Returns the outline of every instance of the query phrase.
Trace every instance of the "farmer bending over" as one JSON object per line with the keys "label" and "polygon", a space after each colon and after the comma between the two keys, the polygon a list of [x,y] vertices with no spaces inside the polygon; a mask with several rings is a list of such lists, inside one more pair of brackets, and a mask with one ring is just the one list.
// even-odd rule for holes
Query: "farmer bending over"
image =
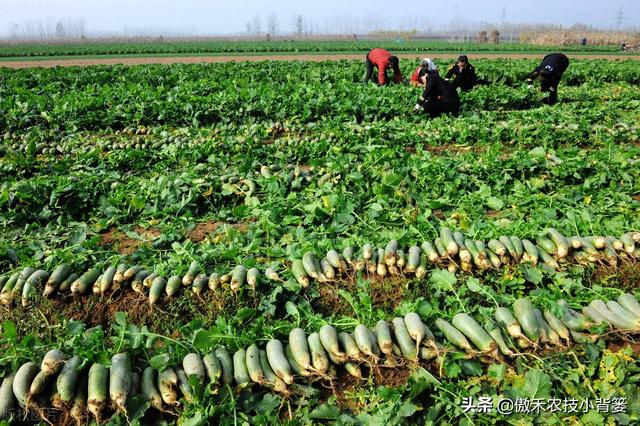
{"label": "farmer bending over", "polygon": [[550,92],[548,97],[543,102],[550,105],[557,103],[557,91],[558,85],[563,74],[569,65],[569,60],[567,56],[561,53],[554,53],[545,56],[540,64],[528,75],[528,81],[532,83],[535,78],[540,77],[541,89],[542,92]]}
{"label": "farmer bending over", "polygon": [[388,82],[388,78],[386,72],[388,69],[392,68],[394,72],[394,81],[397,83],[401,83],[403,79],[399,66],[399,59],[386,50],[379,48],[374,48],[366,55],[366,70],[365,83],[371,81],[373,74],[373,68],[378,67],[378,84],[384,85]]}
{"label": "farmer bending over", "polygon": [[437,71],[437,68],[430,58],[424,58],[416,69],[412,75],[410,79],[410,85],[418,87],[424,87],[420,79],[420,74],[421,70],[425,69],[429,69]]}
{"label": "farmer bending over", "polygon": [[470,64],[467,55],[460,55],[456,64],[455,64],[450,68],[445,77],[447,79],[454,78],[450,82],[454,89],[460,87],[462,91],[469,91],[478,83],[478,79],[476,75],[475,68]]}
{"label": "farmer bending over", "polygon": [[418,112],[423,109],[432,118],[437,117],[443,113],[451,113],[457,116],[460,106],[460,100],[457,91],[439,75],[437,71],[427,69],[420,72],[420,79],[425,88],[423,93],[414,107],[414,111]]}

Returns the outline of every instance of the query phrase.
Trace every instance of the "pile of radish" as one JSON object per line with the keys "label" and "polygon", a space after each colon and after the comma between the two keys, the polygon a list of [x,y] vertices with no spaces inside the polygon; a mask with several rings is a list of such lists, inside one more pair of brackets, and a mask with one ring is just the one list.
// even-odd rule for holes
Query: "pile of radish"
{"label": "pile of radish", "polygon": [[[536,243],[513,236],[504,236],[486,243],[466,237],[443,227],[434,242],[424,242],[419,246],[415,245],[404,251],[399,248],[396,240],[390,241],[384,249],[365,244],[358,255],[352,247],[345,248],[341,254],[331,249],[320,259],[312,252],[306,252],[301,259],[294,259],[290,266],[291,275],[303,287],[307,287],[311,280],[322,282],[340,281],[349,272],[364,272],[381,278],[393,276],[424,278],[430,269],[444,267],[453,272],[460,270],[470,273],[521,263],[538,265],[555,270],[570,262],[585,264],[603,261],[615,264],[621,259],[640,260],[640,232],[631,232],[619,237],[565,237],[553,228],[535,239]],[[57,293],[70,293],[75,296],[91,294],[99,295],[126,286],[148,298],[151,307],[164,297],[169,298],[175,297],[182,287],[190,288],[193,294],[200,296],[208,289],[212,291],[229,290],[235,293],[246,289],[255,291],[262,279],[278,282],[283,281],[273,267],[261,271],[255,267],[248,269],[240,264],[223,274],[214,271],[207,272],[204,266],[194,260],[184,276],[164,276],[140,265],[106,265],[103,271],[93,268],[77,274],[69,264],[59,264],[53,272],[27,267],[8,275],[0,276],[0,302],[7,306],[20,299],[23,306],[27,306],[40,290],[45,298]],[[283,264],[278,269],[287,269]]]}
{"label": "pile of radish", "polygon": [[640,333],[640,303],[632,294],[621,294],[618,299],[609,301],[595,300],[578,312],[561,300],[554,311],[537,309],[528,298],[517,299],[511,308],[499,307],[480,323],[467,313],[458,313],[449,321],[439,318],[434,323],[446,343],[438,342],[433,332],[415,312],[394,318],[391,323],[381,320],[371,328],[359,323],[352,332],[340,331],[328,324],[309,334],[300,328],[292,329],[286,342],[271,338],[262,349],[256,343],[231,353],[224,346],[202,356],[192,352],[183,357],[182,364],[158,371],[148,365],[133,366],[128,355],[124,353],[113,355],[110,367],[96,363],[88,365],[77,356],[69,357],[57,349],[49,350],[40,363],[26,362],[14,373],[6,374],[0,389],[0,418],[7,418],[17,406],[30,410],[49,407],[67,410],[81,424],[89,412],[98,422],[114,411],[126,413],[128,399],[142,394],[154,409],[165,411],[180,403],[181,398],[189,400],[193,394],[192,384],[198,382],[211,393],[226,385],[244,388],[254,383],[282,394],[295,393],[295,384],[336,379],[339,367],[358,379],[363,377],[362,367],[375,368],[382,365],[390,367],[437,358],[452,350],[462,350],[472,357],[489,358],[494,361],[520,354],[523,349],[532,352],[547,348],[563,349],[572,344],[594,341],[600,336],[590,333],[589,328],[603,324],[612,331]]}

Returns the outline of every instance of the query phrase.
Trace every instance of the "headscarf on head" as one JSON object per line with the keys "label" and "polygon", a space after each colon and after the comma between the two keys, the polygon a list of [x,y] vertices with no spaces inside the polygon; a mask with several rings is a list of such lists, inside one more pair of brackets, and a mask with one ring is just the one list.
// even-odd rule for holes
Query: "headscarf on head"
{"label": "headscarf on head", "polygon": [[424,58],[421,62],[421,67],[426,69],[431,72],[436,71],[437,71],[437,67],[434,63],[430,58]]}

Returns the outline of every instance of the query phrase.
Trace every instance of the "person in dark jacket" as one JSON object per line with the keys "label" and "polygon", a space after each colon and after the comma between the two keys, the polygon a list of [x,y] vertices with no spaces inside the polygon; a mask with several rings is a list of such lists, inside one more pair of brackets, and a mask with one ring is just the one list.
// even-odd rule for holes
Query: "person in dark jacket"
{"label": "person in dark jacket", "polygon": [[569,60],[567,56],[561,53],[553,53],[545,56],[540,64],[529,74],[528,79],[530,83],[536,78],[540,77],[541,91],[544,92],[549,92],[549,96],[543,101],[547,104],[552,105],[557,102],[557,93],[558,85],[564,72],[565,72],[569,65]]}
{"label": "person in dark jacket", "polygon": [[456,90],[436,72],[426,69],[421,72],[420,78],[425,87],[422,95],[417,102],[413,111],[423,110],[432,118],[437,117],[444,113],[451,113],[457,116],[460,106],[460,99]]}
{"label": "person in dark jacket", "polygon": [[399,59],[386,50],[379,48],[374,48],[366,55],[366,70],[365,83],[372,79],[374,66],[378,68],[378,84],[385,85],[389,80],[387,76],[387,69],[393,69],[394,75],[394,81],[397,83],[402,83],[403,79],[399,66]]}
{"label": "person in dark jacket", "polygon": [[430,58],[424,58],[416,69],[412,75],[410,79],[410,85],[417,87],[424,87],[420,79],[420,72],[424,69],[432,70],[433,71],[437,71],[437,67]]}
{"label": "person in dark jacket", "polygon": [[478,79],[476,75],[475,68],[470,64],[467,55],[459,55],[458,62],[451,67],[445,76],[446,79],[454,78],[450,83],[455,88],[460,87],[462,91],[469,91],[478,83]]}

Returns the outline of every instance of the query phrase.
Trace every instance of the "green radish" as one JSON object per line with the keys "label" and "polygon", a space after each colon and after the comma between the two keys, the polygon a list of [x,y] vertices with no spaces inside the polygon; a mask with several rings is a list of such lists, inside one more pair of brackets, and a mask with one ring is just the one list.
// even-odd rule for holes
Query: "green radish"
{"label": "green radish", "polygon": [[71,417],[76,420],[76,424],[83,424],[83,422],[86,422],[87,398],[87,382],[88,380],[87,375],[82,375],[78,383],[75,393],[70,412]]}
{"label": "green radish", "polygon": [[634,231],[629,233],[634,241],[637,243],[640,243],[640,232]]}
{"label": "green radish", "polygon": [[182,281],[182,285],[185,286],[190,286],[198,273],[200,269],[200,264],[196,261],[192,261],[188,269],[187,273],[183,276]]}
{"label": "green radish", "polygon": [[233,269],[230,285],[231,290],[235,292],[239,291],[245,283],[247,271],[243,265],[238,265]]}
{"label": "green radish", "polygon": [[582,313],[588,318],[594,321],[595,324],[599,324],[604,323],[609,324],[609,323],[605,317],[598,311],[594,309],[590,306],[587,306],[582,308]]}
{"label": "green radish", "polygon": [[623,307],[615,301],[609,301],[605,303],[609,310],[616,315],[632,323],[634,329],[638,328],[638,324],[640,323],[640,317],[636,317],[634,314]]}
{"label": "green radish", "polygon": [[309,277],[305,269],[302,261],[298,259],[293,261],[291,269],[295,279],[303,288],[309,287]]}
{"label": "green radish", "polygon": [[515,356],[515,354],[508,346],[506,342],[498,324],[492,321],[487,321],[484,325],[484,329],[491,337],[494,341],[501,353],[506,356]]}
{"label": "green radish", "polygon": [[102,277],[99,283],[101,293],[105,293],[112,286],[114,278],[116,271],[116,267],[109,267],[102,275]]}
{"label": "green radish", "polygon": [[143,293],[143,291],[144,287],[143,282],[147,277],[151,275],[151,273],[145,270],[140,270],[135,276],[132,281],[131,286],[133,290],[139,293]]}
{"label": "green radish", "polygon": [[420,349],[420,353],[419,355],[420,359],[428,361],[438,357],[442,349],[438,344],[436,348],[426,347],[422,346]]}
{"label": "green radish", "polygon": [[16,372],[12,384],[13,393],[20,406],[24,408],[27,406],[29,393],[32,382],[36,377],[40,370],[38,366],[35,362],[25,362]]}
{"label": "green radish", "polygon": [[58,291],[62,293],[67,291],[70,290],[72,283],[76,281],[79,277],[76,273],[73,273],[63,281],[58,288]]}
{"label": "green radish", "polygon": [[420,263],[420,248],[417,246],[412,246],[409,250],[405,270],[410,273],[415,272],[418,267]]}
{"label": "green radish", "polygon": [[288,385],[292,385],[294,378],[284,352],[284,348],[280,340],[272,339],[267,342],[266,351],[269,363],[276,375],[284,381]]}
{"label": "green radish", "polygon": [[283,282],[283,281],[275,270],[271,267],[270,267],[265,270],[265,277],[269,280],[276,282]]}
{"label": "green radish", "polygon": [[71,285],[71,291],[73,295],[79,294],[81,295],[86,293],[88,289],[92,287],[97,280],[100,275],[99,271],[96,269],[90,269],[82,275],[75,281]]}
{"label": "green radish", "polygon": [[558,251],[558,249],[554,242],[548,238],[542,236],[535,239],[539,249],[540,248],[541,248],[550,255],[556,255]]}
{"label": "green radish", "polygon": [[178,383],[178,379],[176,371],[172,368],[167,368],[164,370],[159,372],[158,377],[158,389],[160,393],[162,400],[165,404],[171,405],[175,405],[179,404],[178,397],[176,390]]}
{"label": "green radish", "polygon": [[338,333],[338,340],[341,347],[347,355],[348,358],[355,360],[361,360],[362,356],[361,352],[356,342],[354,337],[350,334],[345,332]]}
{"label": "green radish", "polygon": [[442,239],[438,237],[434,241],[434,245],[438,253],[438,257],[439,259],[443,258],[448,257],[448,253],[447,248],[442,241]]}
{"label": "green radish", "polygon": [[87,396],[88,400],[87,404],[89,412],[93,415],[98,423],[100,423],[102,419],[102,414],[107,407],[107,403],[109,383],[109,368],[98,363],[94,363],[89,370],[88,377],[88,392]]}
{"label": "green radish", "polygon": [[543,342],[547,342],[557,346],[561,345],[560,337],[550,326],[544,318],[542,312],[538,309],[534,309],[534,313],[536,317],[541,335],[541,339]]}
{"label": "green radish", "polygon": [[19,276],[12,290],[13,295],[12,300],[22,295],[23,288],[26,283],[28,279],[36,270],[30,267],[26,267],[21,271]]}
{"label": "green radish", "polygon": [[543,314],[545,319],[553,331],[555,331],[558,335],[560,337],[566,341],[570,343],[570,336],[569,329],[563,324],[561,320],[550,311],[546,309]]}
{"label": "green radish", "polygon": [[415,276],[420,279],[425,277],[427,272],[428,261],[427,256],[424,252],[420,257],[420,262],[418,267],[415,272]]}
{"label": "green radish", "polygon": [[399,345],[393,344],[393,354],[397,357],[402,357],[403,355],[401,349],[397,346]]}
{"label": "green radish", "polygon": [[215,355],[220,364],[222,371],[222,381],[225,385],[229,385],[233,384],[234,377],[233,372],[233,361],[231,356],[227,349],[223,347],[219,347],[215,349]]}
{"label": "green radish", "polygon": [[453,326],[461,332],[483,352],[487,353],[494,352],[497,350],[496,344],[492,337],[470,316],[465,313],[459,313],[453,317],[452,322]]}
{"label": "green radish", "polygon": [[[289,335],[289,342],[293,357],[302,370],[311,370],[311,358],[306,335],[303,329],[299,328],[294,328]],[[322,328],[320,331],[321,340],[322,342]],[[337,345],[337,339],[336,341],[336,347]]]}
{"label": "green radish", "polygon": [[100,287],[100,282],[102,279],[102,274],[100,274],[93,286],[92,291],[93,293],[97,295],[101,294]]}
{"label": "green radish", "polygon": [[461,263],[467,264],[471,264],[473,260],[471,253],[467,250],[465,246],[460,246],[459,252],[458,253]]}
{"label": "green radish", "polygon": [[571,336],[573,340],[577,343],[584,344],[589,343],[593,343],[597,340],[598,336],[584,333],[572,330],[570,330]]}
{"label": "green radish", "polygon": [[178,367],[176,369],[176,373],[178,380],[178,386],[184,398],[188,401],[193,401],[193,391],[188,378],[183,369]]}
{"label": "green radish", "polygon": [[328,356],[321,342],[320,337],[318,333],[311,333],[307,339],[311,356],[312,365],[317,372],[321,374],[325,374],[329,368],[329,361]]}
{"label": "green radish", "polygon": [[128,269],[128,265],[124,264],[125,263],[120,263],[117,267],[113,279],[113,285],[115,286],[119,286],[125,280],[124,275],[125,273]]}
{"label": "green radish", "polygon": [[222,368],[219,361],[215,355],[215,353],[211,352],[203,357],[203,364],[205,369],[206,375],[208,379],[211,384],[219,384],[222,377]]}
{"label": "green radish", "polygon": [[166,293],[169,298],[173,297],[179,291],[180,287],[182,284],[181,279],[179,276],[175,275],[170,277],[166,284],[165,289]]}
{"label": "green radish", "polygon": [[43,285],[46,281],[49,276],[48,272],[44,270],[37,270],[28,278],[24,285],[22,293],[22,306],[24,307],[28,306],[29,300],[31,298],[34,296],[36,288]]}
{"label": "green radish", "polygon": [[272,387],[274,391],[282,393],[287,393],[287,386],[285,382],[274,372],[269,362],[268,356],[266,351],[260,349],[259,354],[260,366],[265,376],[266,383]]}
{"label": "green radish", "polygon": [[204,364],[198,354],[194,353],[188,353],[183,359],[183,364],[182,362],[183,369],[187,377],[195,376],[200,383],[204,383],[205,377],[206,376]]}
{"label": "green radish", "polygon": [[126,404],[129,394],[129,390],[131,386],[132,374],[131,365],[128,357],[126,353],[120,353],[113,356],[111,360],[111,366],[109,372],[109,395],[111,400],[120,411],[126,412]]}
{"label": "green radish", "polygon": [[587,326],[587,319],[581,314],[571,309],[568,305],[565,300],[561,300],[557,302],[562,312],[560,318],[564,325],[571,330],[576,331],[580,331],[584,330]]}
{"label": "green radish", "polygon": [[391,331],[387,322],[383,320],[379,320],[376,324],[374,331],[374,335],[376,336],[378,345],[382,353],[388,355],[393,352],[393,343],[391,335]]}
{"label": "green radish", "polygon": [[134,397],[140,394],[140,377],[138,373],[134,372],[132,372],[131,379],[131,384],[129,392],[130,397]]}
{"label": "green radish", "polygon": [[157,374],[155,369],[149,366],[147,366],[143,371],[141,382],[141,390],[142,394],[149,403],[151,407],[159,411],[163,411],[163,406],[162,408],[163,401],[157,386]]}
{"label": "green radish", "polygon": [[205,287],[207,286],[208,282],[208,278],[206,274],[198,274],[194,279],[192,283],[192,291],[196,296],[200,296]]}
{"label": "green radish", "polygon": [[506,255],[507,254],[507,250],[505,246],[500,242],[494,239],[491,239],[487,244],[488,248],[497,255],[502,257]]}
{"label": "green radish", "polygon": [[633,329],[637,328],[633,322],[631,318],[626,318],[620,316],[608,309],[607,305],[601,300],[594,300],[588,305],[592,308],[598,311],[606,320],[608,322],[615,327],[621,329]]}
{"label": "green radish", "polygon": [[396,253],[396,258],[397,256],[396,263],[396,267],[399,269],[403,269],[406,265],[406,258],[405,254],[403,250],[398,249]]}
{"label": "green radish", "polygon": [[524,253],[523,241],[518,237],[516,236],[510,236],[510,239],[514,247],[517,254],[517,259],[521,258]]}
{"label": "green radish", "polygon": [[573,236],[568,238],[568,241],[571,247],[575,250],[581,249],[583,246],[583,239],[579,236]]}
{"label": "green radish", "polygon": [[404,318],[404,322],[407,330],[412,339],[416,341],[416,349],[426,340],[430,345],[435,345],[435,338],[433,334],[429,328],[425,325],[417,313],[411,312],[406,314]]}
{"label": "green radish", "polygon": [[589,254],[593,255],[597,255],[599,254],[598,250],[593,244],[592,240],[588,238],[583,238],[582,241],[582,247],[583,251]]}
{"label": "green radish", "polygon": [[565,258],[569,253],[570,248],[570,244],[568,240],[554,228],[550,228],[546,231],[548,236],[555,245],[557,249],[557,254],[558,258]]}
{"label": "green radish", "polygon": [[342,255],[345,260],[348,264],[353,264],[354,255],[354,251],[353,247],[349,246],[343,249],[343,251]]}
{"label": "green radish", "polygon": [[344,366],[345,370],[352,376],[358,379],[362,379],[362,372],[359,366],[358,365],[351,362],[347,362]]}
{"label": "green radish", "polygon": [[507,236],[500,236],[498,240],[506,249],[508,253],[512,258],[516,259],[519,257],[517,253],[514,245],[510,238]]}
{"label": "green radish", "polygon": [[285,355],[294,373],[302,376],[307,377],[311,375],[310,371],[301,367],[294,358],[291,347],[288,343],[285,347]]}
{"label": "green radish", "polygon": [[490,250],[486,250],[486,252],[492,267],[496,269],[499,269],[502,265],[502,263],[500,259],[497,254]]}
{"label": "green radish", "polygon": [[143,270],[143,267],[138,265],[128,268],[123,274],[123,282],[128,281],[134,278],[139,272]]}
{"label": "green radish", "polygon": [[362,249],[362,255],[365,261],[367,261],[371,259],[373,255],[373,248],[370,243],[369,245],[368,243],[364,245]]}
{"label": "green radish", "polygon": [[247,384],[251,381],[247,368],[246,363],[246,353],[245,349],[240,349],[234,353],[233,358],[233,372],[236,383],[239,387]]}
{"label": "green radish", "polygon": [[539,257],[543,262],[545,264],[553,269],[558,269],[559,267],[558,263],[556,261],[542,246],[537,246]]}
{"label": "green radish", "polygon": [[376,271],[379,276],[383,277],[387,275],[387,267],[385,263],[384,262],[384,249],[378,249],[377,263],[377,267]]}
{"label": "green radish", "polygon": [[388,266],[395,266],[397,259],[398,241],[394,239],[389,241],[386,246],[383,253],[384,263]]}
{"label": "green radish", "polygon": [[58,265],[51,275],[47,281],[45,285],[45,289],[43,293],[43,297],[48,297],[52,295],[62,282],[71,275],[72,271],[71,267],[63,262],[62,264]]}
{"label": "green radish", "polygon": [[[341,351],[339,344],[338,338],[338,334],[335,328],[328,324],[325,324],[320,328],[319,333],[319,338],[321,343],[324,348],[338,364],[344,363],[347,359],[347,354]],[[293,341],[290,341],[292,347],[292,351],[294,348]],[[307,352],[309,351],[308,345],[306,348]],[[297,362],[299,360],[296,358]],[[304,364],[299,364],[302,366]]]}
{"label": "green radish", "polygon": [[449,228],[444,227],[440,229],[440,238],[445,250],[449,257],[455,256],[458,252],[459,248],[455,241],[452,233]]}
{"label": "green radish", "polygon": [[323,273],[325,277],[329,280],[333,280],[335,277],[335,271],[333,267],[330,263],[327,258],[322,258],[320,261],[320,266]]}
{"label": "green radish", "polygon": [[219,274],[214,272],[209,277],[208,284],[207,282],[208,288],[212,291],[216,291],[220,285],[220,278]]}
{"label": "green radish", "polygon": [[395,341],[400,348],[403,356],[411,361],[417,361],[417,357],[418,353],[417,347],[415,343],[411,337],[406,327],[405,322],[403,318],[396,317],[392,321],[393,328],[393,332],[395,337]]}
{"label": "green radish", "polygon": [[437,251],[434,247],[430,242],[424,241],[421,246],[421,250],[423,251],[426,256],[428,261],[432,263],[436,262],[439,258],[440,257]]}
{"label": "green radish", "polygon": [[465,245],[465,238],[463,234],[457,231],[453,233],[453,238],[455,242],[459,248],[463,248]]}
{"label": "green radish", "polygon": [[46,353],[41,363],[41,370],[45,375],[49,376],[58,373],[63,366],[66,356],[63,352],[57,349],[52,349]]}
{"label": "green radish", "polygon": [[64,403],[69,403],[73,398],[79,375],[79,368],[82,363],[82,361],[77,355],[65,362],[57,378],[56,384],[57,390],[60,396],[60,400]]}
{"label": "green radish", "polygon": [[247,273],[246,280],[251,290],[255,291],[259,283],[260,278],[260,274],[258,269],[256,268],[252,268],[247,271]]}
{"label": "green radish", "polygon": [[612,236],[608,236],[606,237],[608,245],[611,245],[616,252],[622,252],[624,248],[624,244],[621,240],[616,238]]}
{"label": "green radish", "polygon": [[150,306],[154,306],[161,296],[165,289],[167,285],[167,280],[163,277],[159,276],[154,278],[151,284],[149,295],[149,302]]}
{"label": "green radish", "polygon": [[624,251],[629,254],[633,254],[635,250],[635,243],[630,233],[628,233],[621,236],[620,241],[622,242]]}
{"label": "green radish", "polygon": [[[159,276],[159,274],[155,272],[152,273],[143,279],[145,280],[142,281],[144,289],[145,288],[150,288],[152,283],[155,278]],[[143,293],[145,291],[141,288],[140,287],[139,292]]]}
{"label": "green radish", "polygon": [[470,344],[466,338],[461,332],[448,322],[443,319],[437,319],[435,323],[438,328],[443,334],[446,339],[455,346],[467,352],[474,352]]}
{"label": "green radish", "polygon": [[478,251],[478,256],[479,254],[480,259],[486,259],[487,255],[486,250],[486,246],[484,242],[480,240],[475,240],[474,243]]}
{"label": "green radish", "polygon": [[317,266],[317,260],[315,256],[312,252],[306,252],[303,256],[302,262],[305,271],[312,279],[320,281],[320,270]]}
{"label": "green radish", "polygon": [[640,317],[640,304],[633,294],[625,293],[620,295],[617,300],[620,305],[624,308],[631,312],[635,317]]}
{"label": "green radish", "polygon": [[361,352],[365,355],[372,358],[376,358],[373,347],[374,343],[371,339],[371,335],[368,328],[364,324],[359,324],[354,328],[353,336],[358,347]]}
{"label": "green radish", "polygon": [[10,373],[2,379],[2,383],[0,386],[0,421],[5,420],[9,421],[15,412],[17,401],[14,394],[13,389],[13,384],[15,376],[15,373]]}
{"label": "green radish", "polygon": [[12,303],[13,299],[13,289],[21,273],[15,272],[4,285],[0,294],[0,301],[3,305],[7,305]]}
{"label": "green radish", "polygon": [[377,357],[381,356],[382,354],[379,346],[377,342],[377,338],[374,333],[372,329],[367,329],[369,337],[369,339],[371,343],[372,353]]}
{"label": "green radish", "polygon": [[48,387],[53,376],[47,374],[41,370],[34,378],[30,386],[29,392],[27,398],[28,402],[34,397],[43,393]]}
{"label": "green radish", "polygon": [[538,342],[540,337],[540,333],[537,320],[534,312],[534,308],[531,302],[525,298],[520,298],[515,301],[513,306],[515,316],[528,339],[535,342]]}
{"label": "green radish", "polygon": [[474,240],[470,239],[466,239],[465,242],[465,246],[471,255],[473,260],[476,265],[477,266],[481,266],[482,262],[477,246],[475,244]]}
{"label": "green radish", "polygon": [[595,248],[599,250],[601,250],[605,248],[606,244],[606,238],[601,236],[593,236],[595,237],[590,237],[590,240]]}
{"label": "green radish", "polygon": [[262,370],[260,366],[259,353],[258,347],[254,343],[246,349],[246,358],[245,362],[249,376],[252,382],[259,384],[263,384],[265,381],[265,377]]}
{"label": "green radish", "polygon": [[534,266],[538,265],[539,256],[537,247],[531,242],[529,240],[523,239],[522,244],[525,252],[522,257],[522,260],[530,262]]}

